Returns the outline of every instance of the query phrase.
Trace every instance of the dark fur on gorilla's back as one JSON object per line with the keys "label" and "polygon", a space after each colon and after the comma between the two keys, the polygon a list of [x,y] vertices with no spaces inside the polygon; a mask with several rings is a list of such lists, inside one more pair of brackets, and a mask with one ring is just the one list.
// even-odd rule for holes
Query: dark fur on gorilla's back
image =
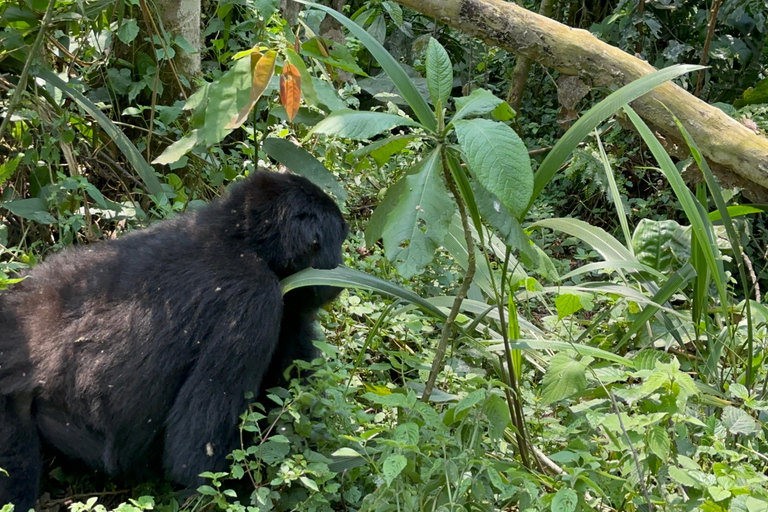
{"label": "dark fur on gorilla's back", "polygon": [[24,512],[36,501],[41,470],[41,441],[107,474],[136,474],[158,465],[169,479],[184,486],[199,486],[201,471],[226,469],[226,455],[238,444],[238,416],[248,408],[244,393],[274,386],[292,360],[313,358],[312,331],[316,310],[337,296],[337,288],[309,287],[293,290],[283,298],[278,280],[307,267],[332,268],[341,263],[341,245],[348,229],[334,201],[308,180],[294,175],[258,172],[232,188],[230,194],[201,209],[123,236],[118,240],[65,250],[34,269],[27,279],[0,295],[0,465],[10,476],[0,475],[0,505],[12,501]]}

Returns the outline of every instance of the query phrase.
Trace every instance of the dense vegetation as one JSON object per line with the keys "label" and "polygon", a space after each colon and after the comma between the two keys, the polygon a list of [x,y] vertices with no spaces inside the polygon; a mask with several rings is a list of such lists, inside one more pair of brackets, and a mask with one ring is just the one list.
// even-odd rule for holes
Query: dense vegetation
{"label": "dense vegetation", "polygon": [[[131,487],[55,459],[46,461],[44,508],[71,505],[75,512],[94,510],[348,510],[647,510],[768,511],[767,369],[766,359],[768,264],[763,209],[735,190],[721,189],[693,140],[686,140],[691,156],[671,155],[627,103],[670,78],[759,132],[768,124],[766,4],[761,0],[558,2],[551,17],[592,33],[664,70],[617,91],[588,88],[573,101],[558,100],[558,73],[533,65],[518,113],[505,103],[516,58],[386,0],[348,1],[334,25],[321,8],[302,10],[297,23],[286,22],[276,0],[212,2],[204,6],[203,77],[179,76],[168,64],[188,43],[146,23],[155,14],[145,1],[0,1],[0,289],[17,281],[16,273],[62,247],[116,236],[197,206],[256,168],[285,166],[315,181],[343,203],[352,231],[345,248],[345,269],[302,273],[284,286],[329,282],[350,288],[322,315],[324,359],[299,366],[313,375],[272,393],[272,403],[242,411],[242,449],[233,453],[230,473],[207,474],[209,483],[190,495],[157,481]],[[674,65],[708,62],[707,70]]]}

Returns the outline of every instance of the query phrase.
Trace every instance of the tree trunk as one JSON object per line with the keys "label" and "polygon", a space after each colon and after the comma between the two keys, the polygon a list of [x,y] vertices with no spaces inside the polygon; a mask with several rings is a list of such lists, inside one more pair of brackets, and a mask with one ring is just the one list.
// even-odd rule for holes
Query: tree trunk
{"label": "tree trunk", "polygon": [[[201,56],[199,51],[201,44],[201,0],[155,0],[158,15],[166,31],[174,37],[181,36],[194,48],[199,50],[191,54],[176,46],[173,64],[177,73],[187,77],[193,77],[199,74],[201,70]],[[165,85],[175,88],[176,80],[168,81]]]}
{"label": "tree trunk", "polygon": [[[587,83],[593,86],[623,85],[656,70],[648,63],[602,42],[585,30],[573,29],[540,15],[528,11],[513,3],[500,0],[396,0],[401,4],[481,39],[489,44],[498,46],[555,69],[566,75],[578,75]],[[720,110],[700,100],[677,85],[666,83],[632,103],[638,113],[666,138],[680,141],[681,137],[672,118],[665,106],[683,123],[715,170],[728,171],[738,176],[717,173],[731,184],[746,187],[745,192],[765,193],[768,186],[768,139],[753,132]],[[754,184],[760,185],[764,190],[755,190]]]}

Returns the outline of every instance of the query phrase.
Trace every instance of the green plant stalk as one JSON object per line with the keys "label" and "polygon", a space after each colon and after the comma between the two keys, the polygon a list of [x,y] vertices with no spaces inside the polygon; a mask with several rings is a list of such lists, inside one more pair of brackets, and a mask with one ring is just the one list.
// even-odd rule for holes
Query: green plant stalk
{"label": "green plant stalk", "polygon": [[13,96],[9,104],[7,112],[0,127],[0,140],[1,140],[15,110],[20,103],[25,90],[29,74],[33,63],[38,53],[45,35],[46,29],[50,23],[52,16],[53,10],[56,0],[49,0],[48,6],[36,38],[31,48],[26,60]]}
{"label": "green plant stalk", "polygon": [[733,250],[734,258],[745,295],[745,312],[747,323],[747,351],[746,386],[751,392],[753,384],[752,366],[754,354],[754,328],[752,319],[749,283],[746,275],[744,259],[742,257],[741,246],[729,212],[719,186],[708,164],[704,158],[695,142],[677,117],[672,116],[685,140],[693,157],[702,173],[716,206],[722,217],[722,221]]}
{"label": "green plant stalk", "polygon": [[464,203],[449,170],[446,154],[446,147],[440,148],[444,175],[449,189],[453,195],[459,209],[468,253],[468,263],[463,282],[455,298],[450,312],[443,326],[439,343],[422,397],[423,403],[428,401],[435,384],[437,376],[440,372],[445,356],[448,340],[459,312],[462,301],[466,296],[474,276],[476,267],[474,245],[468,218]]}

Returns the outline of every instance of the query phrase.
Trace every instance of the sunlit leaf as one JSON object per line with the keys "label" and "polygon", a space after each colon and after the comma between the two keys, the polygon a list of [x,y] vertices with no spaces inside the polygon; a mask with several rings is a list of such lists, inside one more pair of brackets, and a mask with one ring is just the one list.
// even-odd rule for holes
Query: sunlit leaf
{"label": "sunlit leaf", "polygon": [[280,78],[280,99],[282,104],[285,108],[289,119],[292,122],[299,108],[301,100],[301,76],[298,69],[290,63],[286,63],[283,68]]}

